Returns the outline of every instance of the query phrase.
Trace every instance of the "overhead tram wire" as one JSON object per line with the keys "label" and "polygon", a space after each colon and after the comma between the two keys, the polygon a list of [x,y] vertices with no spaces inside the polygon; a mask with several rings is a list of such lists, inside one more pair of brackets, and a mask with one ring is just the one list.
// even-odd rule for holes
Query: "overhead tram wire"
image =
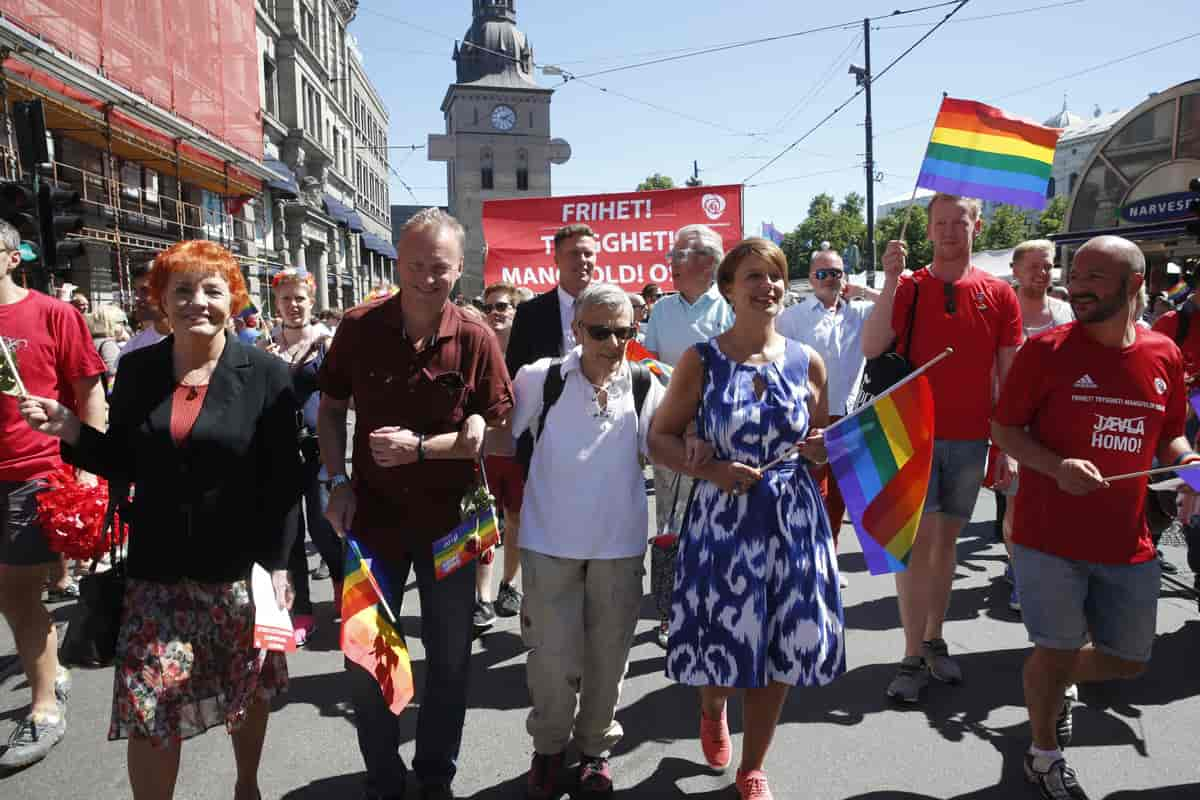
{"label": "overhead tram wire", "polygon": [[863,163],[859,163],[848,166],[836,168],[783,178],[751,184],[744,184],[746,188],[762,187],[801,180],[853,170],[859,170],[863,169]]}
{"label": "overhead tram wire", "polygon": [[[1063,1],[1033,7],[1004,11],[983,15],[958,19],[953,22],[957,24],[1014,16],[1081,4],[1088,0],[1061,0]],[[919,27],[923,27],[923,23],[904,23],[900,24],[876,26],[873,30],[888,30],[907,29]]]}
{"label": "overhead tram wire", "polygon": [[[820,120],[799,138],[789,145],[772,159],[745,178],[742,182],[746,183],[772,166],[790,152],[865,92],[868,84],[864,83],[853,95]],[[952,18],[956,14],[970,2],[970,0],[956,0],[957,5],[929,30],[887,65],[883,70],[869,78],[869,85],[872,85]]]}

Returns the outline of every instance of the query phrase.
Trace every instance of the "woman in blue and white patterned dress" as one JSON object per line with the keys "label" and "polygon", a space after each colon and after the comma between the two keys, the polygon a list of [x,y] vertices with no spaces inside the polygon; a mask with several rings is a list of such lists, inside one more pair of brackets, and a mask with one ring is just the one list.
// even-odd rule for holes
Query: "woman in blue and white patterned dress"
{"label": "woman in blue and white patterned dress", "polygon": [[[725,705],[730,694],[743,690],[745,729],[737,785],[742,800],[770,800],[763,762],[790,686],[822,686],[845,672],[842,606],[833,538],[819,491],[806,466],[827,460],[821,428],[828,422],[825,366],[814,350],[780,335],[774,325],[786,287],[787,263],[783,251],[766,239],[751,238],[734,247],[718,267],[718,287],[734,307],[736,322],[731,330],[688,351],[675,368],[668,391],[651,427],[650,443],[655,462],[697,477],[681,534],[669,636],[667,675],[676,681],[701,687],[701,745],[710,767],[727,768],[732,755]],[[713,448],[713,459],[700,465],[685,437],[693,420],[697,435]],[[803,457],[767,466],[798,443]]]}

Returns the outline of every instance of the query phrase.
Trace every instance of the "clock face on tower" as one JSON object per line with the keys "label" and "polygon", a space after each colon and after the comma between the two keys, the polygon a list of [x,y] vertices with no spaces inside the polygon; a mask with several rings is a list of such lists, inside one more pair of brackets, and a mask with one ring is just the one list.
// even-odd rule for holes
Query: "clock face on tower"
{"label": "clock face on tower", "polygon": [[516,112],[510,107],[506,105],[497,105],[491,113],[490,120],[492,127],[497,130],[508,131],[513,129],[517,121]]}

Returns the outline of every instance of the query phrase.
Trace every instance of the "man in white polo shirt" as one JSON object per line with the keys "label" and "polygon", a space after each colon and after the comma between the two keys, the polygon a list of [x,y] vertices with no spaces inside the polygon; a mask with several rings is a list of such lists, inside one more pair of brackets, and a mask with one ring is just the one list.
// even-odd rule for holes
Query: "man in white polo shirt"
{"label": "man in white polo shirt", "polygon": [[[879,293],[865,287],[848,284],[840,255],[835,250],[819,250],[812,256],[809,275],[813,295],[798,302],[784,311],[776,321],[776,328],[784,336],[811,346],[823,358],[828,374],[828,398],[831,423],[852,412],[865,363],[861,345],[861,336],[864,323],[874,307],[873,300]],[[826,464],[813,473],[821,489],[836,544],[845,511],[845,504]]]}
{"label": "man in white polo shirt", "polygon": [[[536,749],[528,777],[527,798],[558,798],[565,789],[559,777],[567,744],[573,737],[581,752],[576,798],[608,796],[613,790],[607,757],[624,732],[614,716],[641,605],[648,510],[639,455],[647,453],[646,435],[665,390],[641,365],[630,365],[625,358],[626,343],[638,333],[631,304],[624,290],[610,284],[591,283],[575,299],[573,333],[577,345],[562,359],[543,359],[520,369],[514,380],[513,438],[528,430],[536,436],[522,510],[521,552],[524,595],[521,617],[522,636],[528,648],[527,680],[533,706],[526,723]],[[543,404],[552,370],[561,377],[561,392],[543,415]]]}
{"label": "man in white polo shirt", "polygon": [[[696,224],[683,227],[678,231],[673,248],[667,255],[677,293],[654,302],[642,344],[662,362],[674,366],[686,350],[723,333],[732,326],[734,319],[732,308],[715,286],[716,270],[724,256],[722,239],[716,231],[705,225]],[[656,530],[662,532],[672,518],[681,520],[692,485],[692,478],[656,465],[654,472],[656,507]],[[675,548],[664,550],[656,547],[653,552],[651,585],[661,620],[656,641],[665,649],[674,573]]]}

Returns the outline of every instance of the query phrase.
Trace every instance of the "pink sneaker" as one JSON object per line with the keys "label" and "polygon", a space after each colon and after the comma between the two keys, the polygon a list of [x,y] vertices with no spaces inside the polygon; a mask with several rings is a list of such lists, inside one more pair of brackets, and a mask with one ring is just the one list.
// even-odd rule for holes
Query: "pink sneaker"
{"label": "pink sneaker", "polygon": [[296,615],[293,620],[294,637],[297,647],[304,647],[308,641],[316,627],[316,621],[314,615]]}
{"label": "pink sneaker", "polygon": [[745,772],[739,769],[736,775],[736,786],[741,800],[773,800],[773,796],[770,790],[765,772],[760,770]]}
{"label": "pink sneaker", "polygon": [[708,764],[713,770],[723,771],[730,765],[732,753],[732,747],[725,708],[723,709],[720,718],[716,720],[710,720],[701,709],[700,736],[703,753]]}

